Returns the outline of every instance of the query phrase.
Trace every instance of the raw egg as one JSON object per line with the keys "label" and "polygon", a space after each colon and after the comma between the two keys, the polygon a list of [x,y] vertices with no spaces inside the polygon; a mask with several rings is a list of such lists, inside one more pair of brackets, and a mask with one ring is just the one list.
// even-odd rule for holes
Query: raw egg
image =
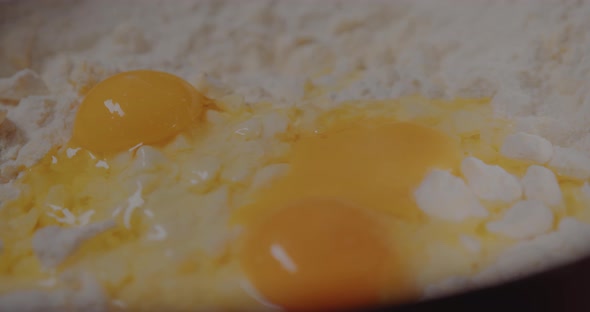
{"label": "raw egg", "polygon": [[398,301],[410,292],[406,271],[395,240],[387,239],[393,234],[378,220],[393,216],[398,220],[417,222],[424,217],[414,202],[412,191],[432,168],[438,168],[451,170],[459,166],[460,152],[457,142],[441,132],[417,124],[374,121],[328,131],[321,134],[304,136],[295,143],[289,173],[258,194],[254,203],[236,212],[237,221],[245,224],[244,243],[240,255],[242,265],[256,288],[271,302],[293,310],[318,309],[330,309],[379,303],[384,279],[396,284]]}
{"label": "raw egg", "polygon": [[90,90],[79,107],[74,124],[72,142],[94,152],[115,152],[130,148],[139,144],[154,144],[170,138],[186,128],[198,118],[202,111],[205,98],[198,93],[192,86],[180,78],[167,73],[148,70],[138,70],[118,74],[101,82]]}
{"label": "raw egg", "polygon": [[[323,103],[325,91],[309,87],[305,106],[280,107],[262,103],[247,103],[237,94],[226,94],[215,100],[208,99],[179,77],[157,71],[141,70],[117,74],[95,85],[80,104],[73,127],[72,140],[65,146],[56,146],[38,163],[22,172],[15,184],[20,194],[0,208],[0,239],[5,247],[0,255],[0,293],[45,287],[48,292],[63,288],[59,277],[66,272],[84,272],[96,279],[97,285],[112,302],[111,309],[148,310],[159,308],[176,310],[215,309],[234,311],[265,309],[269,305],[293,311],[348,309],[418,299],[427,285],[451,276],[473,275],[513,241],[486,230],[486,223],[499,220],[512,203],[498,203],[482,200],[472,193],[462,172],[462,162],[467,155],[501,167],[517,181],[531,164],[501,156],[499,147],[511,127],[493,118],[488,99],[431,100],[416,96],[392,100]],[[489,214],[442,220],[448,207],[437,206],[443,196],[447,203],[474,203]],[[569,210],[561,209],[561,214],[575,214],[584,205],[575,195],[581,181],[559,180]],[[417,205],[416,192],[428,181],[427,191],[429,210]],[[93,235],[66,239],[63,233],[80,233],[90,228]],[[66,248],[68,252],[48,262],[44,258]],[[40,232],[48,246],[33,245]],[[428,180],[437,171],[440,179]],[[469,251],[462,242],[469,241]]]}
{"label": "raw egg", "polygon": [[283,207],[257,224],[247,235],[240,254],[240,259],[246,273],[251,277],[251,281],[267,299],[290,310],[322,310],[357,307],[378,302],[388,268],[395,264],[386,229],[376,216],[365,210],[337,200],[315,198],[302,200]]}

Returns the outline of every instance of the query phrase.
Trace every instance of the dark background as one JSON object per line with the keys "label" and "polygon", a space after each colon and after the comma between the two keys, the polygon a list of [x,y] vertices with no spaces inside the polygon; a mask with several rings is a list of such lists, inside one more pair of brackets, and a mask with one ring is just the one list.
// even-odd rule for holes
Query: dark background
{"label": "dark background", "polygon": [[432,311],[477,312],[530,311],[574,312],[581,311],[590,311],[590,257],[576,262],[522,279],[508,283],[466,293],[399,307],[380,307],[365,311],[369,312],[428,312]]}

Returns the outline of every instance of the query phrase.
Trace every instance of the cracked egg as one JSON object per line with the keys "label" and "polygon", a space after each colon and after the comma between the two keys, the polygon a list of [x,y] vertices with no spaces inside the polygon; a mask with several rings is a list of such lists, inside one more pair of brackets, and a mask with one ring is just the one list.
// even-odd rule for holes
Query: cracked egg
{"label": "cracked egg", "polygon": [[318,87],[308,86],[306,104],[283,108],[262,103],[245,103],[237,94],[214,100],[204,96],[189,83],[168,73],[143,70],[121,73],[103,81],[90,90],[79,107],[69,144],[55,147],[39,163],[23,171],[16,183],[21,193],[0,210],[0,236],[5,246],[0,258],[0,291],[4,293],[29,287],[53,291],[61,286],[42,282],[64,271],[82,271],[93,275],[113,302],[111,309],[189,308],[218,307],[227,310],[253,309],[329,310],[419,299],[427,285],[451,276],[476,274],[513,242],[551,231],[556,221],[567,216],[586,217],[578,190],[583,180],[563,172],[568,166],[556,159],[551,143],[537,136],[515,133],[508,122],[494,117],[488,99],[428,99],[417,96],[389,100],[353,101],[322,106],[327,100]]}

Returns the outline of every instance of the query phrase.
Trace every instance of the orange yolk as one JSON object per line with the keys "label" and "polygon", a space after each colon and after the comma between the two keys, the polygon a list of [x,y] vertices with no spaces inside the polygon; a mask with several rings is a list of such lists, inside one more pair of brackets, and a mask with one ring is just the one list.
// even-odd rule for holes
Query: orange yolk
{"label": "orange yolk", "polygon": [[268,218],[247,234],[241,255],[242,266],[250,276],[255,287],[264,294],[265,298],[290,310],[328,309],[358,307],[376,302],[384,279],[384,274],[390,260],[390,249],[384,236],[386,232],[375,218],[361,209],[333,200],[312,199],[299,202],[286,207]]}
{"label": "orange yolk", "polygon": [[138,70],[118,74],[103,81],[91,89],[80,106],[74,124],[72,142],[94,152],[115,152],[130,148],[139,144],[152,144],[161,142],[172,137],[189,126],[200,114],[203,108],[204,97],[199,94],[191,85],[182,79],[168,73],[146,70]]}
{"label": "orange yolk", "polygon": [[[411,292],[405,267],[399,255],[399,245],[412,244],[394,228],[385,229],[371,216],[376,214],[394,224],[399,220],[419,225],[427,219],[414,203],[413,191],[432,168],[456,170],[461,158],[458,143],[439,131],[411,123],[390,123],[369,122],[342,130],[332,130],[320,135],[302,137],[294,145],[290,172],[255,195],[252,203],[235,212],[234,221],[245,226],[244,243],[240,253],[241,263],[247,276],[262,295],[273,303],[295,310],[336,308],[359,304],[378,303],[383,291],[387,287],[386,297],[395,300],[403,300]],[[277,259],[277,245],[290,257],[296,270],[291,270]],[[382,285],[383,278],[388,278],[394,289]],[[385,270],[385,262],[394,267]],[[324,198],[335,200],[308,200]]]}

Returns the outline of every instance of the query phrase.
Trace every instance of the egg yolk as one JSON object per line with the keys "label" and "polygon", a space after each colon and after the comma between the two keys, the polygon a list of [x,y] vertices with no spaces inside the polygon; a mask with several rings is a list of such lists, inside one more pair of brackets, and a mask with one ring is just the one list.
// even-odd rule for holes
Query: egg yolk
{"label": "egg yolk", "polygon": [[374,218],[361,209],[336,200],[318,199],[307,199],[281,209],[248,232],[240,256],[241,264],[255,286],[268,300],[289,310],[320,310],[356,307],[374,303],[378,300],[381,287],[390,260],[390,249],[384,236],[386,232]]}
{"label": "egg yolk", "polygon": [[[236,222],[246,227],[245,242],[241,252],[241,260],[246,274],[263,296],[272,302],[295,310],[310,309],[319,310],[375,303],[385,297],[392,300],[404,300],[413,291],[406,275],[405,259],[400,258],[398,244],[410,245],[403,232],[390,227],[386,230],[370,215],[377,214],[390,220],[390,226],[400,221],[420,224],[427,218],[417,207],[413,197],[413,191],[432,168],[456,169],[461,157],[458,143],[441,132],[413,123],[369,122],[317,135],[301,137],[294,145],[290,172],[254,196],[253,203],[237,210],[234,215]],[[381,284],[385,275],[390,277],[388,285]],[[310,198],[326,198],[335,200],[305,200]]]}
{"label": "egg yolk", "polygon": [[103,81],[90,90],[81,104],[77,113],[74,125],[72,142],[94,152],[115,152],[130,148],[139,144],[151,144],[158,143],[174,136],[191,124],[201,113],[205,98],[188,83],[179,77],[166,73],[148,70],[138,70],[118,74]]}
{"label": "egg yolk", "polygon": [[404,122],[372,123],[368,122],[340,130],[328,131],[320,135],[304,136],[295,143],[290,161],[291,169],[287,176],[274,182],[270,189],[266,189],[255,197],[256,203],[236,212],[236,219],[255,217],[270,207],[275,207],[307,197],[325,197],[346,199],[356,205],[386,212],[400,219],[408,221],[420,221],[422,216],[413,199],[413,191],[433,168],[454,170],[458,168],[461,158],[459,143],[440,131],[417,124]]}

